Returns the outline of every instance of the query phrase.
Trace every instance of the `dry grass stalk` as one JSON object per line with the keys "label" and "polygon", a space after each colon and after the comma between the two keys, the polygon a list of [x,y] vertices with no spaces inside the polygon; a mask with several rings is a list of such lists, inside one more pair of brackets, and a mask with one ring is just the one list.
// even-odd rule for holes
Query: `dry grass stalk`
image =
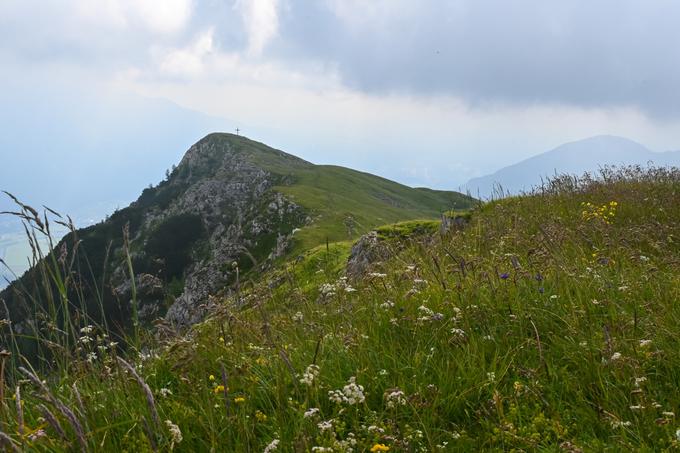
{"label": "dry grass stalk", "polygon": [[150,426],[146,417],[142,417],[143,424],[143,428],[146,435],[149,441],[152,451],[157,452],[158,450],[156,440],[154,437],[153,432]]}
{"label": "dry grass stalk", "polygon": [[49,389],[35,374],[23,367],[17,368],[30,379],[35,385],[41,389],[51,404],[55,406],[69,422],[76,434],[81,447],[81,451],[86,452],[88,451],[85,435],[81,424],[71,409],[54,396]]}
{"label": "dry grass stalk", "polygon": [[11,356],[11,353],[3,349],[0,353],[0,404],[5,405],[5,365],[7,358]]}
{"label": "dry grass stalk", "polygon": [[21,396],[20,386],[16,386],[15,395],[15,400],[17,413],[17,417],[18,431],[21,436],[23,436],[25,431],[24,422],[23,410]]}
{"label": "dry grass stalk", "polygon": [[136,371],[133,366],[118,356],[118,361],[120,365],[130,373],[134,378],[142,389],[145,394],[148,406],[151,412],[154,423],[158,426],[160,426],[160,419],[157,410],[152,392],[148,385]]}
{"label": "dry grass stalk", "polygon": [[11,438],[5,433],[1,431],[0,432],[0,445],[11,448],[11,451],[18,453],[22,452],[19,448]]}
{"label": "dry grass stalk", "polygon": [[39,403],[38,408],[47,422],[62,438],[66,440],[67,438],[66,434],[57,418],[54,415],[45,405]]}

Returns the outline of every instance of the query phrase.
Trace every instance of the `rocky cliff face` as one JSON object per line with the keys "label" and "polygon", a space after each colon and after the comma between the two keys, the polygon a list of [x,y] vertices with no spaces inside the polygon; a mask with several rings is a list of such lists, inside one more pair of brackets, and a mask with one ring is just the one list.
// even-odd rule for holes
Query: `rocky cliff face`
{"label": "rocky cliff face", "polygon": [[[271,189],[274,185],[282,183],[282,177],[265,170],[233,142],[208,138],[191,147],[179,165],[153,195],[160,198],[166,193],[169,200],[147,209],[133,242],[138,242],[141,249],[135,261],[147,262],[155,252],[144,245],[169,219],[194,218],[200,221],[200,239],[192,243],[189,252],[191,258],[179,275],[169,275],[167,268],[163,273],[166,280],[173,279],[183,283],[183,287],[168,309],[166,317],[175,326],[184,327],[200,321],[206,313],[208,296],[233,282],[237,266],[240,272],[264,266],[274,258],[284,253],[293,229],[304,224],[307,216],[302,208]],[[123,269],[119,269],[115,276],[124,280]],[[181,234],[181,231],[170,231],[170,235]],[[144,194],[138,203],[144,203]],[[180,223],[175,228],[183,228]],[[169,242],[166,247],[174,246]]]}

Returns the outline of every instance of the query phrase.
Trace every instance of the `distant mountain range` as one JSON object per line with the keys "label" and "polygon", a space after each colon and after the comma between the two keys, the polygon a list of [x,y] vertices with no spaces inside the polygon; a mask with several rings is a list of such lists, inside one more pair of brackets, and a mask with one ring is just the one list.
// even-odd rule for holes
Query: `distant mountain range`
{"label": "distant mountain range", "polygon": [[464,186],[472,195],[486,198],[499,196],[500,192],[514,194],[529,190],[540,184],[542,179],[559,174],[581,174],[587,171],[594,171],[605,165],[626,165],[637,164],[645,166],[650,163],[659,166],[680,166],[680,151],[655,152],[636,142],[622,137],[603,135],[564,144],[556,148],[499,170],[492,174],[472,179]]}

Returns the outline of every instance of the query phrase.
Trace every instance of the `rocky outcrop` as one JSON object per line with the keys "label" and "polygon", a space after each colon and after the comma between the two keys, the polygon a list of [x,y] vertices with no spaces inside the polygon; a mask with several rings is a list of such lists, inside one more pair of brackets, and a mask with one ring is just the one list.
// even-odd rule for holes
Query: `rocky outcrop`
{"label": "rocky outcrop", "polygon": [[391,256],[391,249],[388,244],[381,240],[375,230],[361,237],[352,247],[346,267],[346,273],[347,277],[353,280],[359,279],[368,273],[373,265],[387,259]]}
{"label": "rocky outcrop", "polygon": [[[231,141],[213,140],[208,137],[192,147],[166,181],[142,196],[134,206],[144,206],[144,216],[131,244],[138,250],[134,260],[148,266],[151,273],[154,266],[148,263],[161,260],[157,271],[166,281],[173,280],[175,286],[180,286],[179,293],[165,315],[167,321],[181,329],[201,321],[209,311],[209,296],[230,286],[235,280],[236,266],[242,272],[261,266],[285,253],[294,229],[305,224],[307,216],[303,209],[272,188],[282,183],[280,175],[275,175],[256,164],[246,152]],[[173,219],[200,219],[200,239],[193,241],[187,251],[189,258],[185,267],[171,276],[167,274],[168,260],[173,259],[172,253],[159,253],[165,258],[158,258],[150,244],[158,239],[159,231]],[[166,247],[173,248],[173,237],[182,235],[181,223],[175,222],[175,229],[166,233],[169,238]],[[119,269],[112,274],[117,277],[116,287],[123,289],[129,284],[125,278],[124,269]],[[147,306],[154,299],[140,298],[140,306]],[[165,311],[157,300],[158,312]]]}
{"label": "rocky outcrop", "polygon": [[446,234],[452,231],[461,230],[467,225],[469,221],[469,217],[459,215],[451,216],[444,214],[441,218],[440,230],[440,234]]}

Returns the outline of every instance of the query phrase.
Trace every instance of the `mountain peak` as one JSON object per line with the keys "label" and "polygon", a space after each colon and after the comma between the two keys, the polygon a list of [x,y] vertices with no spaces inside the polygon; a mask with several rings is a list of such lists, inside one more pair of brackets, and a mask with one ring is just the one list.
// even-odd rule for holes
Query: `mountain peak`
{"label": "mountain peak", "polygon": [[517,193],[530,190],[541,183],[543,179],[559,174],[579,174],[596,171],[604,165],[647,165],[651,163],[655,165],[680,165],[680,155],[676,153],[659,153],[651,151],[643,145],[627,138],[613,135],[599,135],[563,144],[553,149],[499,170],[492,174],[472,179],[466,184],[466,189],[485,198],[496,194],[496,188],[502,188],[504,193]]}
{"label": "mountain peak", "polygon": [[226,166],[242,165],[246,163],[276,174],[282,173],[287,174],[290,167],[298,168],[313,166],[313,164],[295,156],[240,135],[228,133],[215,132],[207,135],[197,142],[188,150],[177,168],[181,172],[188,171],[202,175],[213,174]]}

